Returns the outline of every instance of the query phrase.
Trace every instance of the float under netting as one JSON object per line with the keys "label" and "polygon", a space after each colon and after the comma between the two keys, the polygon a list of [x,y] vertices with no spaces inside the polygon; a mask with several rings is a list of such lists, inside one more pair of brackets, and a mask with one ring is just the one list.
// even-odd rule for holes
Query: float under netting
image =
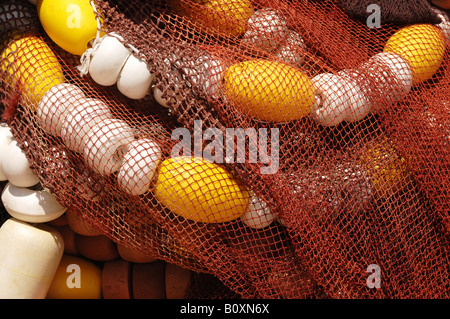
{"label": "float under netting", "polygon": [[[338,1],[239,0],[97,1],[90,2],[96,15],[96,34],[79,54],[66,48],[31,4],[19,2],[30,11],[29,25],[19,16],[12,17],[2,36],[1,75],[2,121],[7,123],[43,187],[55,195],[59,202],[115,242],[199,273],[186,295],[196,298],[446,298],[450,297],[450,183],[450,120],[449,33],[443,22],[388,23],[374,28],[351,16]],[[222,289],[204,289],[208,277],[199,274],[211,275],[223,285]],[[440,22],[448,18],[446,11],[439,11]]]}

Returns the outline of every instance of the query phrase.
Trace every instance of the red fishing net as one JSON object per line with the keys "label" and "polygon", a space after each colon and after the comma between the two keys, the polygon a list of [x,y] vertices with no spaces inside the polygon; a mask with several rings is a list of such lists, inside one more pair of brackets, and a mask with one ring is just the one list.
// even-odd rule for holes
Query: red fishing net
{"label": "red fishing net", "polygon": [[[188,297],[219,298],[234,296],[241,298],[448,298],[450,294],[449,277],[450,191],[450,97],[448,40],[437,25],[425,24],[407,32],[406,39],[387,42],[406,25],[384,24],[376,29],[351,18],[336,1],[243,0],[115,1],[96,0],[95,5],[104,34],[119,35],[123,45],[145,61],[154,77],[152,89],[143,98],[133,99],[122,94],[116,85],[99,85],[80,65],[88,59],[68,53],[53,42],[39,23],[36,11],[31,11],[37,22],[4,34],[3,41],[1,96],[3,103],[3,115],[44,186],[57,196],[59,202],[78,214],[117,243],[145,252],[199,273],[188,290]],[[82,99],[90,99],[94,107],[79,110],[86,115],[67,114],[42,121],[36,95],[51,105],[74,105]],[[60,72],[40,49],[28,49],[30,41],[19,42],[27,34],[47,44],[61,66]],[[62,71],[65,83],[77,86],[53,91],[45,79],[59,76]],[[159,165],[150,183],[137,180],[154,161]],[[205,290],[209,281],[212,276],[225,287]],[[206,160],[173,160],[181,153]],[[155,160],[151,144],[159,146],[160,158]],[[106,118],[96,118],[99,112],[107,113]],[[126,185],[126,175],[136,184]],[[136,140],[143,143],[129,151]],[[126,171],[124,163],[135,163]],[[44,92],[28,93],[37,87]]]}

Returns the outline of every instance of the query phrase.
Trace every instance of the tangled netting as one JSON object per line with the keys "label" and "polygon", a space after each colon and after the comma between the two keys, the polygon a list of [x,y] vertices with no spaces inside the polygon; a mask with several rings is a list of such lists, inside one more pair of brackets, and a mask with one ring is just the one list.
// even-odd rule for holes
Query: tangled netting
{"label": "tangled netting", "polygon": [[[189,297],[220,298],[234,296],[243,298],[450,298],[450,236],[450,87],[448,46],[439,68],[429,80],[414,85],[406,96],[396,101],[389,100],[386,82],[392,87],[398,84],[388,69],[365,64],[371,57],[382,51],[387,41],[402,26],[391,24],[373,29],[351,18],[336,1],[249,0],[254,11],[270,9],[282,14],[288,28],[302,37],[302,45],[296,44],[286,54],[266,47],[277,48],[290,38],[283,33],[269,33],[271,20],[263,21],[263,27],[251,32],[263,32],[266,48],[250,37],[244,42],[242,34],[234,34],[242,25],[225,12],[216,16],[207,1],[146,1],[96,0],[95,4],[103,33],[120,35],[136,56],[143,57],[154,75],[154,84],[170,107],[164,107],[157,103],[151,90],[143,99],[130,99],[119,92],[116,86],[102,86],[79,72],[80,58],[63,50],[53,42],[39,25],[22,31],[44,40],[57,56],[67,82],[77,85],[86,96],[101,100],[109,106],[114,117],[125,121],[133,130],[136,138],[149,137],[161,147],[162,159],[168,159],[179,140],[172,138],[172,132],[181,128],[187,129],[193,138],[200,123],[203,131],[212,127],[225,135],[229,128],[255,129],[266,134],[268,154],[278,153],[276,171],[263,173],[269,162],[260,160],[251,161],[251,142],[245,145],[245,162],[229,158],[220,164],[244,187],[263,200],[277,218],[265,228],[250,227],[240,218],[214,223],[193,220],[172,212],[156,198],[151,190],[141,195],[130,195],[118,185],[117,174],[100,174],[92,170],[80,154],[69,149],[61,139],[46,132],[19,86],[12,86],[7,73],[2,76],[3,121],[7,121],[43,185],[56,195],[59,201],[116,242],[152,254],[201,274],[210,274],[228,289],[205,289],[207,277],[197,276],[188,293]],[[297,82],[287,85],[290,74],[276,73],[270,64],[252,65],[252,74],[245,74],[245,68],[239,71],[244,79],[254,76],[254,88],[243,81],[235,94],[223,95],[223,89],[232,79],[209,74],[205,67],[205,56],[213,56],[226,67],[250,60],[284,63],[311,78],[323,73],[336,74],[343,70],[352,70],[348,74],[364,91],[375,110],[355,121],[344,120],[332,125],[322,125],[308,115],[290,120],[288,108],[274,121],[245,112],[245,104],[264,99],[258,87],[269,86],[278,106],[284,105],[283,96],[295,96]],[[367,281],[375,265],[381,272],[381,283],[375,287]],[[380,71],[385,73],[385,83],[379,79]],[[191,15],[180,14],[183,8],[190,11]],[[265,105],[262,111],[275,112]],[[297,100],[295,108],[303,108]]]}

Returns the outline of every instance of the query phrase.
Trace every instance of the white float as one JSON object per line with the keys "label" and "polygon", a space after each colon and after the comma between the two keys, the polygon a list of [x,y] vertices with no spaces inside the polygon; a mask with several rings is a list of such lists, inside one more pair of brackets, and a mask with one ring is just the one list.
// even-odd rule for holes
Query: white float
{"label": "white float", "polygon": [[[397,54],[389,52],[382,52],[373,56],[359,68],[362,72],[361,76],[365,77],[368,82],[366,86],[367,94],[378,95],[381,101],[390,104],[399,101],[408,95],[411,89],[413,80],[412,70],[407,62]],[[380,102],[372,105],[372,111],[377,112],[381,106]],[[376,92],[372,92],[370,91],[376,90]]]}
{"label": "white float", "polygon": [[134,139],[134,132],[130,126],[125,121],[118,119],[103,119],[91,128],[86,137],[85,146],[83,151],[84,159],[91,169],[100,174],[104,175],[108,175],[117,171],[122,164],[124,152],[126,153],[128,147]]}
{"label": "white float", "polygon": [[61,137],[65,145],[70,149],[78,153],[82,153],[85,145],[86,135],[93,126],[103,119],[109,118],[113,118],[113,116],[108,105],[99,99],[87,98],[78,101],[77,105],[68,111],[64,120],[61,130]]}
{"label": "white float", "polygon": [[54,220],[63,215],[67,208],[63,206],[57,201],[56,197],[47,190],[43,189],[35,189],[16,186],[8,182],[2,192],[1,197],[3,205],[8,213],[13,217],[24,222],[37,223],[45,223]]}
{"label": "white float", "polygon": [[344,121],[350,122],[354,122],[359,121],[365,118],[370,113],[371,109],[371,105],[369,101],[366,97],[364,92],[358,84],[357,81],[357,74],[350,71],[342,70],[344,71],[338,72],[338,75],[345,79],[346,84],[347,84],[350,108],[346,117]]}
{"label": "white float", "polygon": [[30,167],[30,163],[26,157],[25,153],[20,147],[17,141],[13,140],[6,148],[3,156],[1,164],[7,180],[13,184],[20,187],[30,187],[35,185],[39,183],[40,181],[37,175],[33,171]]}
{"label": "white float", "polygon": [[370,109],[370,105],[360,89],[350,77],[331,73],[323,73],[313,77],[312,82],[315,90],[316,98],[311,111],[311,117],[320,124],[326,126],[333,126],[337,125],[343,121],[354,121],[360,119],[369,113]]}
{"label": "white float", "polygon": [[116,84],[121,70],[132,51],[124,45],[119,39],[122,37],[110,35],[104,35],[98,45],[92,52],[92,57],[89,63],[88,71],[92,79],[97,83],[103,86],[110,86]]}
{"label": "white float", "polygon": [[244,34],[242,39],[243,43],[250,44],[264,51],[271,52],[276,49],[279,44],[285,39],[289,31],[287,24],[285,20],[280,13],[275,10],[268,8],[265,8],[258,10],[251,16],[247,22],[247,30]]}
{"label": "white float", "polygon": [[224,96],[223,95],[221,89],[222,82],[223,76],[225,69],[224,61],[220,59],[209,54],[205,54],[204,59],[204,68],[202,88],[206,96],[207,97],[214,100]]}
{"label": "white float", "polygon": [[29,224],[14,218],[10,218],[3,223],[0,229],[0,299],[45,299],[63,254],[64,250],[64,240],[60,233],[46,224]]}
{"label": "white float", "polygon": [[276,216],[267,204],[267,203],[257,196],[251,191],[251,199],[248,207],[245,213],[240,217],[243,222],[248,226],[252,228],[259,229],[264,228],[268,226],[275,220]]}
{"label": "white float", "polygon": [[68,110],[78,104],[77,101],[85,97],[85,95],[79,87],[75,85],[67,83],[61,83],[50,88],[43,96],[38,105],[36,113],[44,131],[54,136],[60,136],[62,124]]}
{"label": "white float", "polygon": [[[163,94],[161,90],[157,88],[156,84],[153,88],[153,95],[157,103],[162,106],[166,108],[168,108],[170,107],[167,99],[162,97]],[[168,90],[168,95],[174,95],[174,93],[172,90]],[[180,101],[181,97],[177,95],[175,98]]]}
{"label": "white float", "polygon": [[133,141],[130,145],[127,152],[125,153],[123,163],[119,170],[117,178],[120,186],[126,193],[133,195],[141,195],[147,192],[162,155],[161,149],[157,143],[148,138],[144,138]]}
{"label": "white float", "polygon": [[297,33],[293,31],[290,31],[285,42],[278,47],[274,53],[274,55],[278,57],[283,61],[297,67],[301,66],[304,60],[306,52],[306,46],[302,37]]}
{"label": "white float", "polygon": [[131,54],[126,61],[119,75],[117,82],[117,88],[121,93],[129,98],[134,99],[141,99],[145,97],[149,91],[153,82],[154,76],[150,71],[146,61],[141,58],[138,58]]}

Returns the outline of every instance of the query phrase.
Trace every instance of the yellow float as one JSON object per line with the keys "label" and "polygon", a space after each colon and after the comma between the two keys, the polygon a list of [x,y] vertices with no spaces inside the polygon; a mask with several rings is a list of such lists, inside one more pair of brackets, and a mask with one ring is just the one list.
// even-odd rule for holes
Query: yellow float
{"label": "yellow float", "polygon": [[191,157],[175,157],[167,159],[162,162],[158,170],[153,191],[155,196],[163,205],[174,213],[187,219],[199,222],[212,223],[217,223],[230,221],[238,218],[245,213],[249,203],[249,194],[223,167],[218,164],[207,161],[203,158]]}
{"label": "yellow float", "polygon": [[284,63],[273,61],[256,59],[242,62],[231,65],[224,73],[224,88],[225,94],[235,105],[237,109],[243,113],[260,120],[266,121],[285,122],[300,119],[310,114],[315,98],[313,85],[311,80],[308,76],[298,69]]}
{"label": "yellow float", "polygon": [[44,29],[51,39],[59,46],[63,49],[75,55],[82,55],[88,49],[90,41],[95,39],[97,35],[98,26],[95,12],[90,0],[37,0],[37,7],[39,18]]}

